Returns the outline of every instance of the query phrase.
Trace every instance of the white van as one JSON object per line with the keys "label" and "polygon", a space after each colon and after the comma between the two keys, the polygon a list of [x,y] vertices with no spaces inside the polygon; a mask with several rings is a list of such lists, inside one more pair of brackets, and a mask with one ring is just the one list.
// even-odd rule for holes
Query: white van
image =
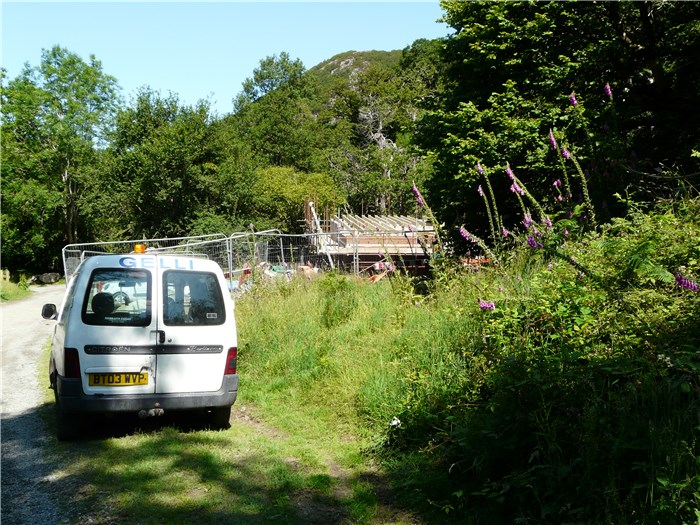
{"label": "white van", "polygon": [[44,318],[57,320],[53,337],[49,372],[50,386],[54,389],[57,408],[57,432],[59,439],[70,439],[79,431],[80,415],[133,412],[143,418],[162,415],[166,411],[196,410],[205,413],[213,427],[227,428],[238,387],[237,362],[237,336],[233,304],[223,272],[216,262],[198,257],[138,253],[122,255],[98,255],[85,259],[72,276],[60,309],[52,304],[44,305],[42,312]]}

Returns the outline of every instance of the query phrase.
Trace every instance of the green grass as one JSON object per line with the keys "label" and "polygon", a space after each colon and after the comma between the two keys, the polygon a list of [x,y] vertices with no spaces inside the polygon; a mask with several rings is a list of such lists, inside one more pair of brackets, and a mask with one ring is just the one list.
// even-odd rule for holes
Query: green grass
{"label": "green grass", "polygon": [[[139,430],[101,431],[86,441],[56,445],[55,455],[62,458],[70,503],[103,510],[97,514],[137,523],[405,523],[696,523],[700,514],[700,429],[697,418],[700,408],[700,293],[676,285],[670,272],[680,271],[691,280],[700,276],[700,203],[689,201],[670,218],[668,210],[635,215],[602,228],[598,235],[567,241],[558,248],[576,259],[576,266],[552,251],[514,248],[500,266],[474,274],[462,273],[457,266],[443,266],[426,288],[400,275],[374,283],[333,274],[257,288],[238,300],[240,391],[231,430],[212,432],[176,421],[164,427],[148,422]],[[492,301],[496,309],[480,309],[478,300]],[[659,249],[648,249],[648,239],[659,239]]]}
{"label": "green grass", "polygon": [[[305,327],[303,318],[293,317],[298,306],[312,307],[320,292],[316,285],[296,281],[290,290],[265,291],[238,302],[241,386],[230,429],[223,431],[209,431],[198,426],[196,421],[174,417],[163,425],[158,419],[143,423],[93,420],[87,423],[86,439],[67,443],[56,443],[52,453],[64,467],[59,475],[68,480],[66,513],[75,507],[91,514],[96,523],[111,523],[115,520],[141,523],[258,523],[268,521],[293,524],[342,522],[365,523],[384,523],[388,515],[393,523],[413,522],[411,511],[391,508],[378,500],[387,483],[371,458],[364,454],[368,441],[354,409],[355,393],[348,385],[367,371],[367,363],[358,368],[359,347],[335,348],[331,332],[313,334],[313,325],[321,320],[315,314],[305,317],[312,324]],[[50,390],[46,396],[45,414],[53,403]],[[255,308],[262,308],[271,315],[257,316]],[[369,328],[366,339],[377,339]],[[386,294],[386,290],[376,289],[375,293]],[[371,306],[365,311],[374,315]],[[44,358],[48,363],[48,346]]]}
{"label": "green grass", "polygon": [[0,279],[0,302],[4,302],[16,300],[29,296],[31,292],[29,291],[27,283],[23,280],[18,283],[15,283],[5,279]]}

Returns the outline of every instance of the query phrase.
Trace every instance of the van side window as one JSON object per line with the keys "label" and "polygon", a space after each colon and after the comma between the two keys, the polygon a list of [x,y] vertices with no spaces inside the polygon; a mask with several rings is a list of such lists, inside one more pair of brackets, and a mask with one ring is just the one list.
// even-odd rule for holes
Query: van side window
{"label": "van side window", "polygon": [[147,326],[151,324],[151,281],[150,272],[130,269],[95,269],[92,274],[82,306],[82,316],[83,322],[90,325],[113,326]]}
{"label": "van side window", "polygon": [[164,307],[163,318],[165,325],[178,326],[220,325],[226,321],[226,314],[220,285],[214,273],[170,270],[163,273],[163,301]]}

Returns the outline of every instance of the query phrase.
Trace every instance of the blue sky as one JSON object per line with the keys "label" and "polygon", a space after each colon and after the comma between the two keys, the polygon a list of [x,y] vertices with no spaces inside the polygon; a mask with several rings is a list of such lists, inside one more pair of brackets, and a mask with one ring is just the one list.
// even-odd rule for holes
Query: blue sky
{"label": "blue sky", "polygon": [[213,111],[220,115],[231,112],[233,99],[241,90],[241,84],[266,57],[286,52],[294,59],[301,59],[307,69],[341,52],[350,51],[402,49],[419,38],[434,38],[448,35],[452,29],[437,21],[443,13],[438,1],[342,2],[317,1],[199,2],[23,2],[2,0],[2,64],[11,79],[16,77],[25,63],[38,67],[41,59],[41,51],[59,45],[87,60],[93,54],[102,64],[104,72],[116,78],[127,103],[140,86],[148,86],[164,95],[175,92],[183,104],[193,104],[202,98],[210,101]]}

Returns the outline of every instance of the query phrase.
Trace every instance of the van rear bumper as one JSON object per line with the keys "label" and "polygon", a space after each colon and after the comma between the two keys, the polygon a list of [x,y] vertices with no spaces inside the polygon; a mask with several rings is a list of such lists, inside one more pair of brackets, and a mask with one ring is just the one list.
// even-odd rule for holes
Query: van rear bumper
{"label": "van rear bumper", "polygon": [[238,381],[238,374],[225,376],[220,389],[215,392],[196,392],[165,394],[124,394],[86,395],[83,391],[80,379],[57,377],[57,392],[63,413],[96,413],[119,412],[135,412],[156,408],[160,408],[166,411],[173,410],[189,410],[228,406],[233,405],[237,397]]}

